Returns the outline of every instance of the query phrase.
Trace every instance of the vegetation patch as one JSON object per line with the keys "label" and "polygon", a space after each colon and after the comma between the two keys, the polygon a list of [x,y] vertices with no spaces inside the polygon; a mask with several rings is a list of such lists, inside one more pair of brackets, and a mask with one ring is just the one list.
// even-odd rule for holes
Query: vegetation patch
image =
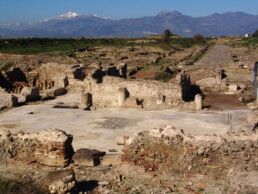
{"label": "vegetation patch", "polygon": [[250,48],[257,49],[258,47],[258,37],[254,37],[252,38],[245,38],[241,39],[243,40],[243,46]]}
{"label": "vegetation patch", "polygon": [[3,71],[6,71],[10,69],[10,68],[14,66],[15,65],[11,62],[10,62],[6,64],[1,67],[2,72]]}
{"label": "vegetation patch", "polygon": [[233,38],[227,45],[233,48],[246,47],[249,49],[254,50],[256,50],[258,47],[258,37],[252,37],[250,38],[242,38],[237,40],[233,40]]}
{"label": "vegetation patch", "polygon": [[195,45],[205,45],[211,40],[213,39],[209,38],[197,39],[193,38],[179,38],[175,39],[170,39],[170,44],[175,45],[179,45],[184,48],[189,48]]}
{"label": "vegetation patch", "polygon": [[27,182],[19,182],[14,180],[10,180],[0,179],[0,194],[29,194],[27,193],[34,194],[46,194],[49,192],[39,189],[38,187],[31,183]]}
{"label": "vegetation patch", "polygon": [[194,45],[203,45],[207,43],[208,39],[197,40],[193,38],[183,38],[169,39],[169,41],[165,43],[160,39],[153,39],[147,43],[136,41],[143,39],[129,38],[111,38],[87,39],[83,38],[79,39],[69,38],[58,39],[54,38],[21,38],[17,39],[0,39],[0,53],[21,54],[28,55],[35,54],[52,52],[59,51],[70,53],[72,53],[78,50],[81,50],[93,47],[104,46],[111,46],[122,47],[129,46],[133,48],[135,46],[157,46],[163,48],[171,48],[171,46],[178,45],[183,48],[188,48]]}
{"label": "vegetation patch", "polygon": [[172,78],[176,77],[177,72],[176,74],[176,72],[171,73],[163,72],[160,72],[156,73],[155,81],[156,80],[164,82],[169,82]]}

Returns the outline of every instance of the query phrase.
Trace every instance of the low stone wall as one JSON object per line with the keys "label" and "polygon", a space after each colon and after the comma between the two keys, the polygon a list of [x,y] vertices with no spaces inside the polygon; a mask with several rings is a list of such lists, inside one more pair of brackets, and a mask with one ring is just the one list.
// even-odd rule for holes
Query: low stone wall
{"label": "low stone wall", "polygon": [[[121,107],[134,108],[140,105],[142,105],[138,107],[151,108],[169,108],[173,107],[178,106],[185,103],[185,97],[191,95],[190,87],[191,85],[189,76],[183,74],[178,76],[178,81],[175,83],[165,83],[153,80],[126,80],[124,79],[106,76],[103,80],[101,84],[97,83],[94,79],[85,80],[76,86],[81,85],[81,90],[90,93],[92,96],[92,102],[94,106]],[[121,102],[121,97],[125,98],[124,99],[122,104]],[[123,93],[119,92],[124,89]]]}
{"label": "low stone wall", "polygon": [[160,100],[158,99],[164,96],[168,102],[173,100],[176,101],[180,101],[182,98],[181,90],[180,86],[170,83],[162,83],[154,81],[128,81],[121,79],[108,78],[103,80],[103,84],[94,85],[91,91],[93,95],[93,103],[104,105],[118,106],[118,98],[120,88],[125,88],[128,93],[128,97],[136,97],[139,101],[143,100],[144,107],[148,106],[147,100],[152,100],[156,104],[155,100]]}
{"label": "low stone wall", "polygon": [[67,135],[64,131],[53,129],[48,129],[39,133],[22,133],[12,134],[11,132],[4,130],[0,130],[0,163],[9,167],[16,166],[18,167],[30,165],[39,164],[50,166],[56,166],[63,167],[69,165],[74,151],[71,144],[73,139],[71,135]]}

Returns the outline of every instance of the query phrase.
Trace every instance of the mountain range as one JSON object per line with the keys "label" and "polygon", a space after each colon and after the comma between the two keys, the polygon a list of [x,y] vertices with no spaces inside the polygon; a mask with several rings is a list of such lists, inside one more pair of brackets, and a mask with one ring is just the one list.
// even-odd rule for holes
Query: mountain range
{"label": "mountain range", "polygon": [[3,38],[30,37],[50,37],[54,38],[75,37],[136,37],[140,37],[150,35],[162,34],[165,29],[169,29],[173,34],[189,37],[199,33],[205,36],[227,36],[236,35],[241,36],[248,33],[249,34],[258,29],[258,15],[253,15],[241,12],[229,12],[222,14],[214,14],[209,16],[197,17],[186,16],[176,11],[165,11],[160,11],[159,15],[130,19],[113,20],[113,19],[99,17],[95,15],[88,14],[80,15],[76,13],[70,12],[66,14],[47,19],[34,23],[18,23],[11,25],[0,25],[0,36]]}

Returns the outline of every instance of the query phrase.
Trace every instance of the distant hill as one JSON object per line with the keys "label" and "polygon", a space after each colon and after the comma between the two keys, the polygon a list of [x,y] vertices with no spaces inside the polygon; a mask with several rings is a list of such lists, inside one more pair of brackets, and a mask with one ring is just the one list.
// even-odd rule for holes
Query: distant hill
{"label": "distant hill", "polygon": [[240,12],[229,12],[222,14],[215,14],[208,16],[196,18],[184,15],[176,11],[171,12],[169,11],[161,11],[158,15],[132,19],[111,20],[111,19],[98,17],[94,15],[80,15],[70,12],[69,13],[40,21],[34,24],[28,24],[4,25],[0,26],[0,37],[51,37],[55,38],[70,37],[140,37],[150,35],[162,34],[165,29],[169,29],[173,34],[177,34],[183,36],[192,36],[195,34],[200,33],[206,36],[219,36],[242,35],[248,33],[252,33],[258,29],[258,15],[252,15]]}

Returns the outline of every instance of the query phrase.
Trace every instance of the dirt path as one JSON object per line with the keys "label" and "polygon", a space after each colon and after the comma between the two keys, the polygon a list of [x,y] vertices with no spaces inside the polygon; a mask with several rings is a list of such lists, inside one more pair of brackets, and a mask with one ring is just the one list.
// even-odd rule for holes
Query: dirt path
{"label": "dirt path", "polygon": [[197,65],[205,66],[204,65],[208,67],[213,67],[215,68],[220,66],[224,67],[229,65],[230,61],[230,54],[231,48],[222,44],[223,43],[217,42],[207,53],[201,60],[194,64],[194,65],[198,66]]}

